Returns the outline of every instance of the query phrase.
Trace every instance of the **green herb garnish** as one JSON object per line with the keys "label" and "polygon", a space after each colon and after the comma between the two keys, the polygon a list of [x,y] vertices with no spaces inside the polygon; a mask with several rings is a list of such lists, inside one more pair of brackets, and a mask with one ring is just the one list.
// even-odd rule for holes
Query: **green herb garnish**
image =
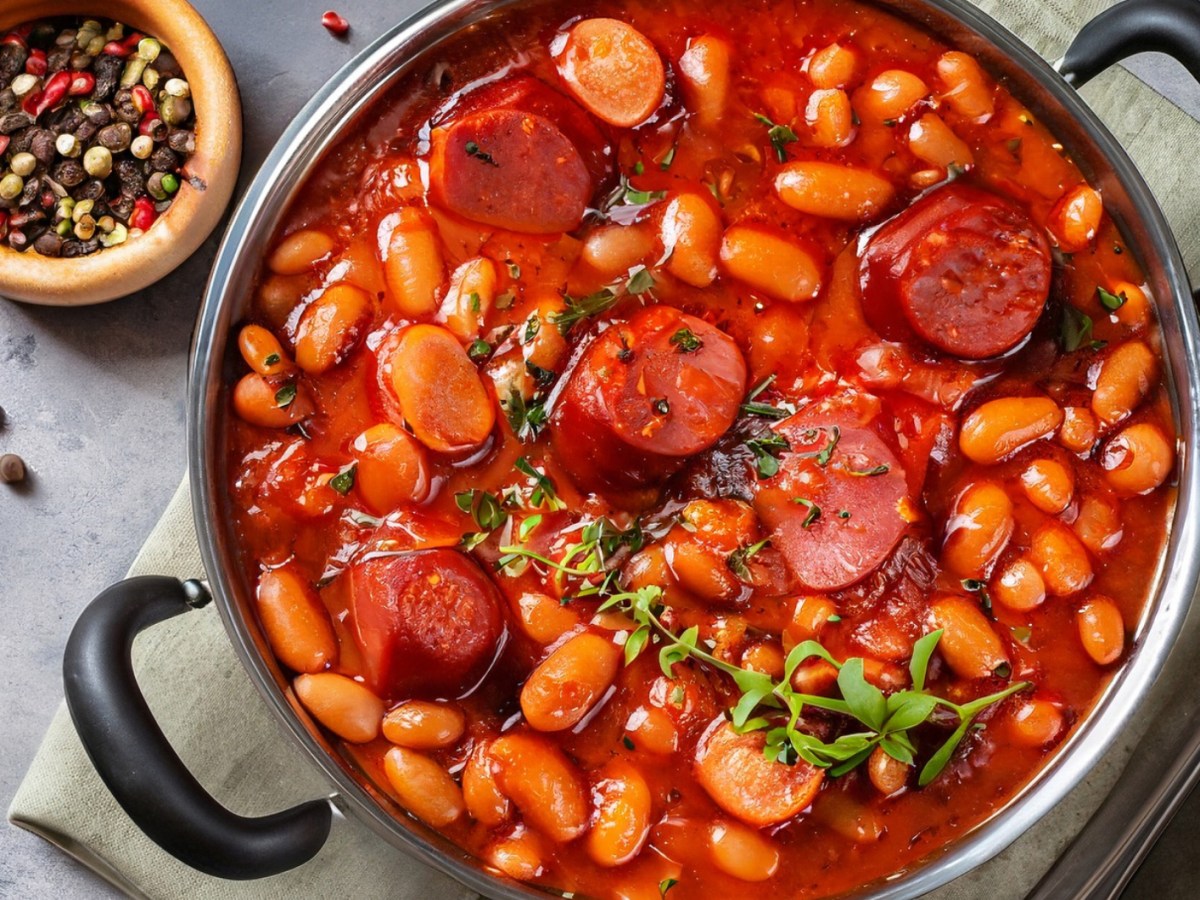
{"label": "green herb garnish", "polygon": [[1127,302],[1127,298],[1124,293],[1114,294],[1106,290],[1102,287],[1097,287],[1097,292],[1100,303],[1107,310],[1111,312],[1117,311]]}
{"label": "green herb garnish", "polygon": [[330,479],[329,486],[340,495],[344,496],[348,494],[355,484],[357,463],[352,463]]}
{"label": "green herb garnish", "polygon": [[626,293],[633,295],[639,295],[648,291],[654,287],[655,281],[653,277],[645,266],[641,266],[632,272],[625,286]]}
{"label": "green herb garnish", "polygon": [[278,389],[274,396],[275,403],[278,408],[286,408],[294,401],[297,395],[297,388],[295,383],[289,382]]}
{"label": "green herb garnish", "polygon": [[496,162],[492,155],[482,150],[478,143],[474,141],[468,141],[465,145],[464,149],[467,155],[475,158],[486,164],[499,168],[499,163]]}
{"label": "green herb garnish", "polygon": [[471,360],[478,362],[487,359],[491,353],[493,348],[487,341],[480,339],[476,339],[468,346],[468,355]]}
{"label": "green herb garnish", "polygon": [[515,436],[523,442],[536,437],[548,421],[548,414],[543,404],[536,401],[526,401],[520,391],[513,389],[506,401],[501,401],[509,424]]}
{"label": "green herb garnish", "polygon": [[726,559],[727,567],[743,582],[750,582],[750,571],[748,565],[748,561],[769,544],[769,539],[765,539],[745,547],[740,547],[729,554]]}
{"label": "green herb garnish", "polygon": [[792,502],[804,507],[809,511],[801,524],[803,528],[807,529],[821,518],[822,512],[821,508],[812,501],[806,498],[800,497],[793,497]]}
{"label": "green herb garnish", "polygon": [[778,160],[782,163],[787,161],[787,155],[785,149],[786,145],[797,141],[798,137],[789,126],[775,123],[765,115],[757,113],[753,117],[768,128],[768,136]]}
{"label": "green herb garnish", "polygon": [[688,328],[685,327],[680,329],[669,339],[669,343],[677,347],[680,353],[690,353],[695,352],[703,346],[702,340],[698,337]]}
{"label": "green herb garnish", "polygon": [[554,315],[554,322],[562,335],[567,335],[578,322],[604,312],[611,308],[619,300],[619,294],[608,288],[604,288],[583,298],[575,298],[565,294],[566,309]]}
{"label": "green herb garnish", "polygon": [[[940,707],[958,717],[958,726],[924,764],[917,783],[927,785],[942,772],[977,717],[985,709],[1030,686],[1027,682],[1015,683],[1000,691],[961,705],[926,690],[925,683],[930,659],[943,633],[939,630],[923,636],[913,646],[909,667],[913,687],[886,696],[864,678],[864,659],[857,657],[838,662],[818,641],[805,641],[793,648],[786,658],[783,677],[777,682],[764,673],[751,671],[718,659],[699,645],[699,629],[694,626],[677,635],[662,623],[662,589],[651,585],[635,591],[615,593],[599,606],[600,611],[615,609],[630,616],[640,628],[645,627],[654,634],[638,652],[655,643],[659,646],[659,665],[665,676],[674,677],[673,666],[690,659],[730,676],[742,695],[728,713],[733,727],[740,732],[766,730],[765,756],[770,760],[790,764],[799,759],[828,770],[830,777],[840,777],[866,761],[877,746],[893,758],[912,766],[919,751],[911,732],[931,719]],[[809,659],[822,659],[838,669],[837,687],[841,697],[827,697],[800,693],[792,688],[792,676],[798,667]],[[821,709],[850,720],[850,730],[827,742],[801,729],[805,708]]]}
{"label": "green herb garnish", "polygon": [[780,456],[785,451],[790,450],[790,443],[787,438],[780,434],[773,432],[767,432],[761,436],[747,440],[745,443],[754,455],[754,464],[759,479],[767,479],[778,473]]}

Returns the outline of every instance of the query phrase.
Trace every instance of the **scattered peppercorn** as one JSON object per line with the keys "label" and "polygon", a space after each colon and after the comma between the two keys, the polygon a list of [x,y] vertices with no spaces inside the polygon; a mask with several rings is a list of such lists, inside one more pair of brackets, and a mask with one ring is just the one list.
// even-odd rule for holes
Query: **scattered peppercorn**
{"label": "scattered peppercorn", "polygon": [[26,468],[23,460],[15,454],[10,453],[0,456],[0,482],[12,484],[23,481],[26,476]]}
{"label": "scattered peppercorn", "polygon": [[26,23],[0,36],[0,243],[16,250],[69,258],[83,256],[136,237],[166,211],[185,182],[181,169],[195,149],[194,113],[191,87],[173,54],[156,39],[108,20],[63,17]]}
{"label": "scattered peppercorn", "polygon": [[322,17],[322,25],[331,33],[338,36],[346,34],[350,30],[350,25],[347,19],[336,12],[337,11],[330,10],[324,13]]}

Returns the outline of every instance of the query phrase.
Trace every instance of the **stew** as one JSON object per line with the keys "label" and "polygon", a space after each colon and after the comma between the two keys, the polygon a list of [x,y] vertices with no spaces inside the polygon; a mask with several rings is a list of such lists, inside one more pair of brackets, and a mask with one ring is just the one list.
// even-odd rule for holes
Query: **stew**
{"label": "stew", "polygon": [[528,4],[499,13],[429,52],[429,65],[400,82],[320,165],[273,244],[237,343],[243,361],[230,392],[229,495],[262,629],[299,702],[369,783],[498,874],[595,898],[720,896],[822,897],[902,871],[1004,808],[1073,731],[1128,654],[1157,571],[1173,497],[1176,434],[1146,280],[1102,203],[1050,130],[968,55],[875,6],[850,2],[601,0]]}

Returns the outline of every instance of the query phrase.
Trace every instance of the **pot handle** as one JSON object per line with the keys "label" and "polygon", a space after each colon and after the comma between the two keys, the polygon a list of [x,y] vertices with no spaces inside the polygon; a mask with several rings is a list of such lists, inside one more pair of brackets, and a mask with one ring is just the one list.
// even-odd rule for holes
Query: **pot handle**
{"label": "pot handle", "polygon": [[1058,65],[1059,72],[1072,86],[1079,87],[1107,68],[1132,54],[1155,51],[1168,54],[1184,65],[1194,77],[1200,80],[1200,4],[1193,0],[1124,0],[1087,22],[1077,34]]}
{"label": "pot handle", "polygon": [[71,632],[64,656],[65,695],[70,715],[94,767],[121,807],[147,836],[177,859],[202,872],[225,879],[250,879],[270,876],[293,868],[311,859],[324,845],[331,827],[331,806],[324,800],[310,801],[287,810],[258,818],[236,816],[213,799],[186,768],[161,732],[136,682],[130,654],[134,638],[146,628],[208,603],[212,597],[202,583],[158,576],[130,578],[103,591],[86,608]]}

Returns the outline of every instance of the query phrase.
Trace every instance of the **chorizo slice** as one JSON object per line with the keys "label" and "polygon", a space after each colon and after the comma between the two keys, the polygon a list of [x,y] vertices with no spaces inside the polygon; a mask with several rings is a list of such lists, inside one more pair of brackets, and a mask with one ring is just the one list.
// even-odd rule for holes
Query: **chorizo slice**
{"label": "chorizo slice", "polygon": [[944,353],[966,359],[984,359],[1002,354],[1021,344],[1037,323],[1049,294],[1052,264],[1048,242],[1024,209],[1007,199],[957,181],[929,193],[881,227],[869,240],[861,259],[860,275],[865,312],[871,325],[889,340],[916,337]]}
{"label": "chorizo slice", "polygon": [[802,812],[812,804],[824,780],[824,771],[802,760],[792,764],[770,761],[763,755],[767,733],[761,730],[738,734],[723,715],[715,718],[698,742],[695,756],[694,771],[697,779],[717,805],[746,824],[760,828],[781,823]]}
{"label": "chorizo slice", "polygon": [[712,446],[734,422],[745,390],[747,374],[742,352],[728,335],[703,320],[667,306],[655,306],[640,311],[625,322],[616,322],[592,341],[571,374],[552,419],[554,449],[563,466],[580,487],[625,490],[646,487],[678,470],[688,457]]}
{"label": "chorizo slice", "polygon": [[474,561],[454,549],[432,549],[379,556],[352,567],[350,577],[354,633],[362,655],[367,682],[378,695],[392,701],[416,696],[457,696],[476,685],[496,658],[506,636],[501,597],[491,581]]}
{"label": "chorizo slice", "polygon": [[553,121],[543,116],[509,108],[498,108],[467,115],[431,132],[430,176],[430,200],[452,212],[479,223],[516,232],[546,234],[568,231],[578,226],[596,186],[576,146]]}
{"label": "chorizo slice", "polygon": [[875,432],[850,420],[813,420],[801,413],[778,425],[777,432],[788,440],[791,449],[783,452],[778,473],[760,487],[755,502],[756,512],[771,531],[773,545],[781,552],[790,571],[803,587],[817,591],[836,591],[857,583],[885,562],[901,540],[909,524],[910,509],[906,473],[893,452]]}

